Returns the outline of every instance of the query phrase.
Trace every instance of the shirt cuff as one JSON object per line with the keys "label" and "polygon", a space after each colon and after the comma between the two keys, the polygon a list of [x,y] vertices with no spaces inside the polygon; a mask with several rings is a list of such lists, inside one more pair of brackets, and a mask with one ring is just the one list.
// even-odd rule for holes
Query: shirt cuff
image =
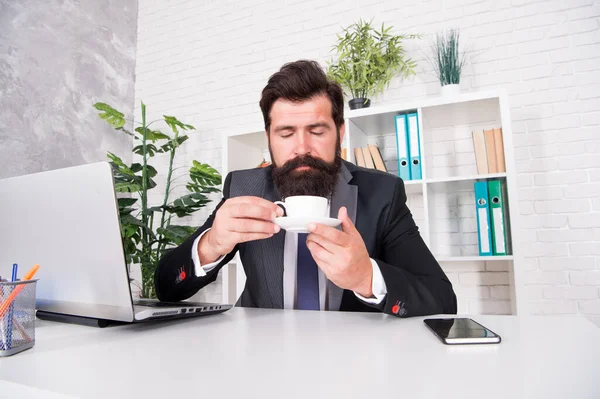
{"label": "shirt cuff", "polygon": [[219,259],[212,263],[202,266],[199,257],[198,252],[198,248],[199,242],[201,238],[204,234],[210,230],[210,228],[200,234],[195,240],[192,247],[192,258],[194,266],[194,272],[197,277],[203,277],[209,272],[223,260],[225,256],[221,256]]}
{"label": "shirt cuff", "polygon": [[380,269],[378,264],[374,259],[370,259],[372,267],[373,272],[372,281],[372,290],[374,298],[366,298],[359,294],[354,292],[357,297],[362,300],[369,303],[374,304],[380,304],[385,297],[387,293],[387,288]]}

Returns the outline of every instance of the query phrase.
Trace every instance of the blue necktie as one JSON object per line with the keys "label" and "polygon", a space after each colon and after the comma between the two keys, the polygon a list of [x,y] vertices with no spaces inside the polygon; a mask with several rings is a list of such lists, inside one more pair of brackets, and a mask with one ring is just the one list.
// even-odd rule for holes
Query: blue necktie
{"label": "blue necktie", "polygon": [[319,290],[318,267],[306,245],[307,233],[298,233],[297,271],[297,308],[308,310],[320,310],[319,301]]}

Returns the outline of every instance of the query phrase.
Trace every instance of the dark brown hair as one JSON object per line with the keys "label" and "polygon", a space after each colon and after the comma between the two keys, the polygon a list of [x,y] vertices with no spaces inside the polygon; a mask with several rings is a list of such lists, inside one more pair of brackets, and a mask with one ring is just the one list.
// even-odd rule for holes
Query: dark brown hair
{"label": "dark brown hair", "polygon": [[260,107],[263,114],[265,129],[269,133],[271,123],[270,114],[271,109],[276,100],[281,98],[293,102],[300,102],[308,100],[319,95],[327,95],[331,102],[332,106],[332,116],[338,132],[344,121],[344,112],[343,93],[342,89],[338,83],[328,79],[326,74],[316,61],[304,60],[300,60],[293,62],[284,64],[279,71],[273,74],[269,79],[267,84],[262,92],[260,103]]}

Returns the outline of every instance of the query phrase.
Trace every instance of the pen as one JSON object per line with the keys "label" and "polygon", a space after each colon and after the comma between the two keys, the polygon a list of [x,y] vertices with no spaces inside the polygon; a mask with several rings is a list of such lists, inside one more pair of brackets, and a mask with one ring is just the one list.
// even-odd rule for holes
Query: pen
{"label": "pen", "polygon": [[[0,319],[5,314],[9,306],[24,287],[24,283],[16,287],[11,293],[6,300],[4,300],[0,306]],[[24,281],[29,280],[35,275],[40,266],[36,264],[27,272],[23,278]]]}
{"label": "pen", "polygon": [[[11,303],[9,307],[7,318],[7,322],[5,334],[7,334],[7,341],[5,347],[7,349],[11,349],[12,347],[13,324],[14,316],[14,303]],[[12,270],[11,282],[16,282],[17,280],[18,268],[18,264],[14,262]]]}

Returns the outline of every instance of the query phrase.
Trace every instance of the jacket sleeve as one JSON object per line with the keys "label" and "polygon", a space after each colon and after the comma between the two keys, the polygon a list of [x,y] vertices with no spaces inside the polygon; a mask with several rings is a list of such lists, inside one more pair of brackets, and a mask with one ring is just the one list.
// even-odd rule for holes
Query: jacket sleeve
{"label": "jacket sleeve", "polygon": [[193,243],[197,237],[212,226],[217,211],[229,197],[229,190],[231,179],[231,173],[229,173],[225,179],[223,192],[224,196],[213,212],[203,225],[198,229],[180,245],[170,250],[159,260],[154,277],[155,288],[157,296],[160,301],[173,302],[184,300],[192,296],[205,286],[214,281],[215,281],[221,268],[233,258],[237,250],[237,245],[231,253],[227,254],[220,263],[208,272],[205,276],[197,277],[195,273],[193,260],[191,256]]}
{"label": "jacket sleeve", "polygon": [[370,305],[377,307],[385,313],[403,317],[421,316],[435,314],[457,314],[457,300],[451,283],[426,245],[421,236],[406,203],[407,198],[402,180],[398,180],[383,231],[380,255],[376,261],[379,266],[387,288],[386,298],[379,305]]}

